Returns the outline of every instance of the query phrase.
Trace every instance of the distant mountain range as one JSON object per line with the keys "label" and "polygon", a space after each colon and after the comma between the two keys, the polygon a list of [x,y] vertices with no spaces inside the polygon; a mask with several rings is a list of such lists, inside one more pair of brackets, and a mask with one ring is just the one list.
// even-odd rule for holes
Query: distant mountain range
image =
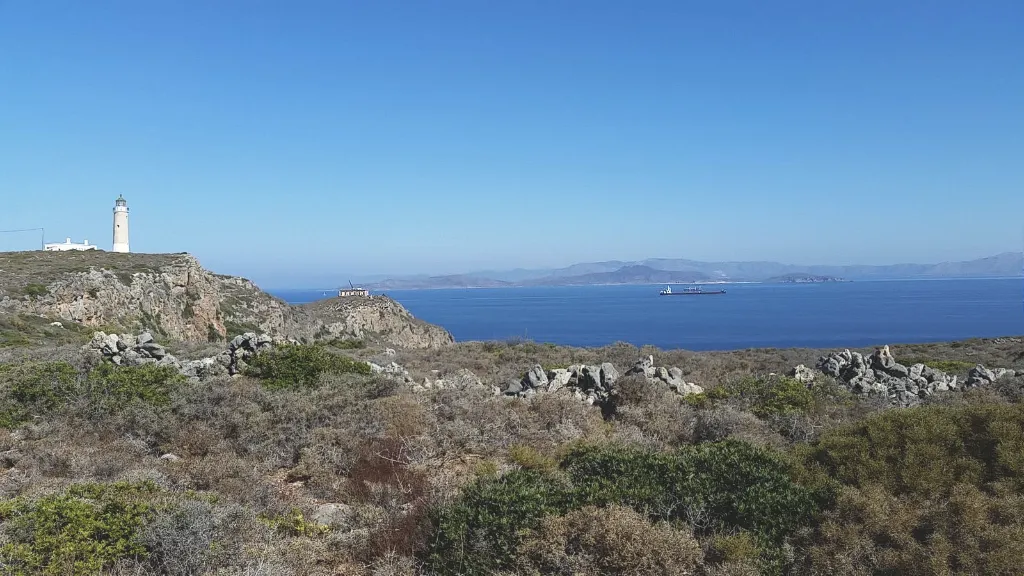
{"label": "distant mountain range", "polygon": [[519,269],[504,271],[482,271],[459,275],[397,277],[366,284],[367,288],[377,290],[549,286],[567,286],[621,284],[654,284],[728,282],[809,282],[893,279],[949,278],[984,278],[1021,276],[1024,269],[1024,255],[1020,252],[1007,252],[990,257],[967,261],[931,264],[857,265],[849,266],[815,265],[805,266],[766,262],[705,262],[692,260],[659,258],[634,262],[618,261],[583,263],[555,269]]}

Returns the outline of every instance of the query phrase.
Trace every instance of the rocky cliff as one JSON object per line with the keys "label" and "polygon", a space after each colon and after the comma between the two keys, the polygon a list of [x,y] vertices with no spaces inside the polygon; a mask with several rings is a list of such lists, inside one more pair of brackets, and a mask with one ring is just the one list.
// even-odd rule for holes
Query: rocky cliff
{"label": "rocky cliff", "polygon": [[221,341],[251,330],[280,338],[308,341],[341,338],[357,338],[410,348],[428,348],[452,344],[453,338],[445,329],[417,320],[397,302],[378,295],[371,298],[336,298],[310,305],[292,306],[266,293],[247,279],[210,273],[190,254],[121,254],[95,251],[87,252],[30,252],[0,253],[0,315],[28,314],[95,328],[130,330],[145,329],[165,338],[186,341]]}

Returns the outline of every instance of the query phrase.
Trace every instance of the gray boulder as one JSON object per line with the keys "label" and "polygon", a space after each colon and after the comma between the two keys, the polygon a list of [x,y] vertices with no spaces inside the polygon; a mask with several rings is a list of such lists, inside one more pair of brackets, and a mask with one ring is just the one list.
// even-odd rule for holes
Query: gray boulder
{"label": "gray boulder", "polygon": [[547,389],[549,386],[549,380],[547,375],[541,365],[535,365],[528,371],[523,379],[522,385],[530,389]]}
{"label": "gray boulder", "polygon": [[996,376],[994,372],[986,368],[982,364],[978,364],[968,372],[967,383],[965,384],[969,387],[973,387],[990,384],[996,381]]}
{"label": "gray boulder", "polygon": [[871,357],[872,368],[885,371],[894,367],[898,364],[892,354],[887,344],[881,348],[875,350]]}
{"label": "gray boulder", "polygon": [[155,359],[160,360],[168,355],[163,347],[155,342],[150,341],[135,348],[144,354]]}
{"label": "gray boulder", "polygon": [[318,506],[310,517],[317,524],[324,525],[343,530],[350,528],[355,518],[355,512],[350,505],[338,503],[327,503]]}
{"label": "gray boulder", "polygon": [[649,379],[655,377],[656,369],[654,365],[654,359],[652,355],[650,355],[645,358],[638,360],[631,369],[627,371],[627,375],[642,375]]}
{"label": "gray boulder", "polygon": [[599,390],[601,387],[601,370],[599,366],[582,366],[579,370],[576,379],[576,387],[581,390],[590,391]]}
{"label": "gray boulder", "polygon": [[600,365],[600,375],[602,388],[608,391],[614,390],[615,382],[619,379],[619,374],[613,364],[607,362]]}
{"label": "gray boulder", "polygon": [[554,369],[547,374],[548,378],[548,390],[552,392],[559,390],[568,386],[573,376],[573,375],[568,369]]}
{"label": "gray boulder", "polygon": [[800,382],[807,383],[813,382],[816,376],[814,371],[802,364],[800,364],[793,369],[790,374],[791,377]]}

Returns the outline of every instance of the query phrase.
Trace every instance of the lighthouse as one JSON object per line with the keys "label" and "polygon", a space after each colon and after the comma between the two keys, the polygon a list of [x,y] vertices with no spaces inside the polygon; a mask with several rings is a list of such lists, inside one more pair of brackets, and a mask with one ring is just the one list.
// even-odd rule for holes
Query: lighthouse
{"label": "lighthouse", "polygon": [[128,212],[127,202],[121,194],[118,198],[115,202],[115,206],[113,210],[113,244],[112,251],[117,252],[126,253],[130,252],[129,245],[129,235]]}

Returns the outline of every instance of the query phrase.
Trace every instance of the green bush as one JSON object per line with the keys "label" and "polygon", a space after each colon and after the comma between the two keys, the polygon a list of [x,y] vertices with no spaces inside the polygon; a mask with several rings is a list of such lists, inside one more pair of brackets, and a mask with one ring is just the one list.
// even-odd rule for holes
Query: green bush
{"label": "green bush", "polygon": [[586,447],[571,451],[562,464],[574,484],[574,506],[624,504],[644,512],[656,520],[687,521],[703,517],[698,533],[706,534],[718,531],[740,529],[750,531],[766,542],[779,545],[796,529],[811,522],[820,508],[830,500],[828,490],[817,490],[794,483],[790,464],[774,452],[735,439],[684,447],[675,452],[661,453],[631,448]]}
{"label": "green bush", "polygon": [[138,533],[152,510],[145,498],[157,490],[150,481],[145,483],[85,484],[72,486],[64,493],[45,496],[37,500],[15,499],[0,502],[0,523],[6,536],[0,548],[0,565],[10,576],[82,574],[95,574],[122,558],[146,557],[146,551],[139,541]]}
{"label": "green bush", "polygon": [[893,494],[935,497],[949,494],[956,484],[966,484],[980,488],[992,482],[1008,482],[1019,490],[1024,489],[1024,404],[977,404],[961,406],[934,405],[886,412],[849,426],[827,432],[813,445],[805,449],[804,456],[808,466],[816,467],[845,484],[860,487],[877,484]]}
{"label": "green bush", "polygon": [[366,345],[364,341],[360,339],[335,339],[330,342],[331,346],[338,349],[347,350],[362,349],[366,347]]}
{"label": "green bush", "polygon": [[515,549],[545,516],[588,507],[626,506],[654,521],[693,525],[698,535],[747,530],[758,542],[764,573],[780,573],[782,564],[782,544],[799,529],[813,524],[819,512],[830,504],[834,495],[831,486],[811,487],[795,483],[793,466],[779,454],[736,440],[687,447],[670,453],[615,446],[587,446],[571,449],[561,463],[560,475],[534,470],[519,470],[496,480],[484,479],[468,488],[454,506],[440,512],[435,521],[436,532],[429,558],[434,574],[480,574],[511,569]]}
{"label": "green bush", "polygon": [[275,389],[289,389],[312,388],[319,384],[321,375],[353,373],[367,375],[372,374],[369,365],[338,354],[333,354],[320,345],[293,344],[278,347],[258,354],[250,360],[245,374],[262,380],[267,387]]}
{"label": "green bush", "polygon": [[430,518],[436,530],[430,541],[426,559],[432,575],[492,574],[503,569],[512,569],[523,539],[536,529],[544,517],[563,513],[566,509],[565,487],[554,476],[533,470],[518,470],[497,478],[485,477],[465,489],[457,502],[449,507],[433,511]]}
{"label": "green bush", "polygon": [[544,454],[529,446],[523,445],[514,445],[509,450],[509,457],[512,462],[524,468],[552,472],[557,470],[558,462],[553,458]]}
{"label": "green bush", "polygon": [[684,399],[689,405],[695,408],[710,408],[718,401],[727,399],[731,397],[732,393],[728,387],[724,386],[717,386],[704,392],[686,395]]}
{"label": "green bush", "polygon": [[31,283],[26,285],[24,289],[25,294],[31,298],[34,299],[47,295],[49,292],[48,288],[45,285],[36,283]]}
{"label": "green bush", "polygon": [[749,411],[762,418],[784,415],[801,412],[806,412],[813,406],[815,398],[813,391],[805,384],[792,378],[784,377],[775,377],[761,378],[749,377],[729,385],[728,390],[731,397],[738,397],[749,403]]}
{"label": "green bush", "polygon": [[1024,449],[1024,404],[968,404],[955,406],[935,405],[885,412],[849,426],[827,432],[815,443],[797,451],[809,470],[819,470],[846,484],[835,506],[818,522],[811,545],[802,544],[804,573],[845,575],[864,574],[1020,574],[1020,558],[1024,551]]}
{"label": "green bush", "polygon": [[48,413],[64,405],[76,395],[78,388],[78,372],[67,362],[31,362],[20,364],[0,364],[0,427],[11,428],[28,421],[34,416]]}
{"label": "green bush", "polygon": [[137,400],[156,406],[169,405],[171,392],[186,381],[173,367],[150,364],[127,367],[104,363],[90,372],[86,382],[86,393],[91,403],[98,406],[115,407]]}

